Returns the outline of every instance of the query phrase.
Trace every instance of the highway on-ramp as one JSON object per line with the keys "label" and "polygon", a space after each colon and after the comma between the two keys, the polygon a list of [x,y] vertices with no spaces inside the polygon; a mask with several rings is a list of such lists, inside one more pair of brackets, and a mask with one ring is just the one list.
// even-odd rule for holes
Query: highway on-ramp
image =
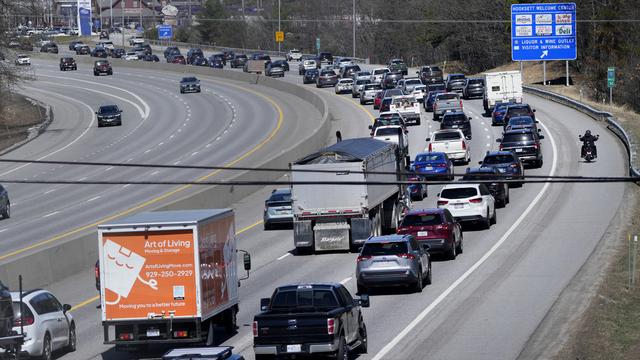
{"label": "highway on-ramp", "polygon": [[[511,190],[511,203],[498,211],[497,224],[487,231],[469,227],[464,231],[464,253],[452,262],[434,258],[433,283],[417,294],[401,291],[387,291],[371,296],[371,308],[365,310],[364,315],[369,334],[369,353],[360,355],[359,359],[515,359],[557,297],[582,265],[600,240],[622,200],[624,186],[619,184],[527,184]],[[262,203],[271,188],[266,188],[234,204],[239,232],[239,248],[248,249],[253,255],[254,269],[240,289],[239,332],[225,341],[248,359],[253,359],[251,328],[252,317],[258,311],[260,298],[269,296],[276,286],[287,283],[325,281],[342,282],[355,294],[355,253],[338,253],[298,256],[292,254],[293,244],[291,229],[265,231],[258,225],[262,214]],[[581,113],[529,95],[525,100],[535,107],[546,138],[542,142],[544,164],[541,169],[528,169],[526,173],[540,175],[625,175],[625,158],[622,146],[608,131]],[[111,351],[101,343],[101,330],[92,271],[87,271],[52,284],[49,288],[67,302],[78,306],[72,311],[78,322],[79,350],[61,357],[68,359],[106,358],[121,359],[128,356]],[[338,96],[330,89],[311,89],[325,98],[334,114],[333,129],[343,131],[344,137],[367,136],[373,110],[370,106],[361,106],[348,95]],[[490,126],[490,119],[482,116],[481,100],[465,101],[465,111],[473,117],[472,164],[480,161],[487,150],[496,149],[500,130]],[[580,161],[577,135],[587,128],[600,134],[598,161],[589,165]],[[410,128],[410,150],[413,156],[427,145],[425,138],[440,125],[431,120],[431,114],[423,112],[422,125]],[[430,186],[428,199],[414,203],[414,207],[434,207],[439,186]],[[301,84],[301,78],[290,71],[283,80]],[[127,112],[136,111],[135,106],[123,104]],[[175,75],[155,73],[156,78]],[[457,173],[463,171],[465,166],[456,166]]]}

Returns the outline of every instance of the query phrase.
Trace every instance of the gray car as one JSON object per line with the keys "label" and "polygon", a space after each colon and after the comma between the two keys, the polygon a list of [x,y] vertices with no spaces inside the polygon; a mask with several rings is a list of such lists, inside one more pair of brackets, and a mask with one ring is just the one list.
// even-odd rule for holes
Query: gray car
{"label": "gray car", "polygon": [[355,80],[352,89],[352,97],[355,98],[359,97],[361,89],[365,86],[364,85],[372,83],[370,79],[362,79],[360,80]]}
{"label": "gray car", "polygon": [[282,188],[273,190],[269,198],[265,202],[264,214],[263,216],[264,230],[270,230],[276,224],[293,224],[293,219],[291,193],[290,188]]}
{"label": "gray car", "polygon": [[10,202],[8,194],[8,192],[0,183],[0,216],[4,219],[6,219],[10,217]]}
{"label": "gray car", "polygon": [[431,283],[431,262],[428,250],[428,245],[421,246],[412,235],[390,235],[371,237],[365,242],[357,259],[356,273],[358,293],[362,294],[367,292],[370,287],[376,287],[406,285],[410,286],[417,292],[421,292],[424,286]]}
{"label": "gray car", "polygon": [[360,93],[360,104],[363,105],[374,101],[377,92],[381,90],[381,85],[379,84],[369,83],[371,84],[365,84]]}

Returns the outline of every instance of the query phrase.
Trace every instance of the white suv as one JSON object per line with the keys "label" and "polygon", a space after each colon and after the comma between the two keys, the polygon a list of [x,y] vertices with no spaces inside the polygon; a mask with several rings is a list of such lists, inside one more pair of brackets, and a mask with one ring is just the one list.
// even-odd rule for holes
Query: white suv
{"label": "white suv", "polygon": [[[53,352],[62,349],[71,352],[76,351],[76,330],[74,320],[69,311],[72,307],[67,304],[62,305],[50,291],[39,289],[23,292],[22,318],[24,322],[23,327],[25,335],[25,340],[21,350],[32,356],[37,356],[44,360],[51,360]],[[14,314],[14,324],[13,331],[20,332],[21,313],[20,298],[19,292],[11,292]]]}
{"label": "white suv", "polygon": [[460,222],[475,222],[480,223],[487,229],[496,222],[496,217],[495,200],[488,189],[485,184],[453,184],[451,185],[446,185],[438,195],[437,207],[449,210],[454,218]]}

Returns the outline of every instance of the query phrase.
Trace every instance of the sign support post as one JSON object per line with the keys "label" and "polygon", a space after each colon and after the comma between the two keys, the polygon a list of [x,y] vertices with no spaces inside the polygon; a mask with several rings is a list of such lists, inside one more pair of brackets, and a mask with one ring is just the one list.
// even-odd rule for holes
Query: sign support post
{"label": "sign support post", "polygon": [[547,85],[546,74],[546,61],[543,60],[543,86],[546,86]]}
{"label": "sign support post", "polygon": [[569,73],[569,62],[567,59],[565,66],[566,64],[566,85],[567,87],[570,86]]}

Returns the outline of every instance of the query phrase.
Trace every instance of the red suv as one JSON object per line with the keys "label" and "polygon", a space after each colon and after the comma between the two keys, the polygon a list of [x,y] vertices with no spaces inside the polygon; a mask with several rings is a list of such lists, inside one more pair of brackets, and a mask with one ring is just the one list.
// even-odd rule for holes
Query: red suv
{"label": "red suv", "polygon": [[397,231],[398,234],[412,234],[419,242],[428,244],[430,254],[443,253],[447,258],[451,260],[455,259],[457,255],[463,253],[463,236],[461,226],[453,217],[448,209],[425,209],[421,210],[414,210],[405,215]]}
{"label": "red suv", "polygon": [[178,64],[182,64],[184,65],[186,64],[186,60],[184,56],[180,55],[176,55],[171,58],[170,63]]}

